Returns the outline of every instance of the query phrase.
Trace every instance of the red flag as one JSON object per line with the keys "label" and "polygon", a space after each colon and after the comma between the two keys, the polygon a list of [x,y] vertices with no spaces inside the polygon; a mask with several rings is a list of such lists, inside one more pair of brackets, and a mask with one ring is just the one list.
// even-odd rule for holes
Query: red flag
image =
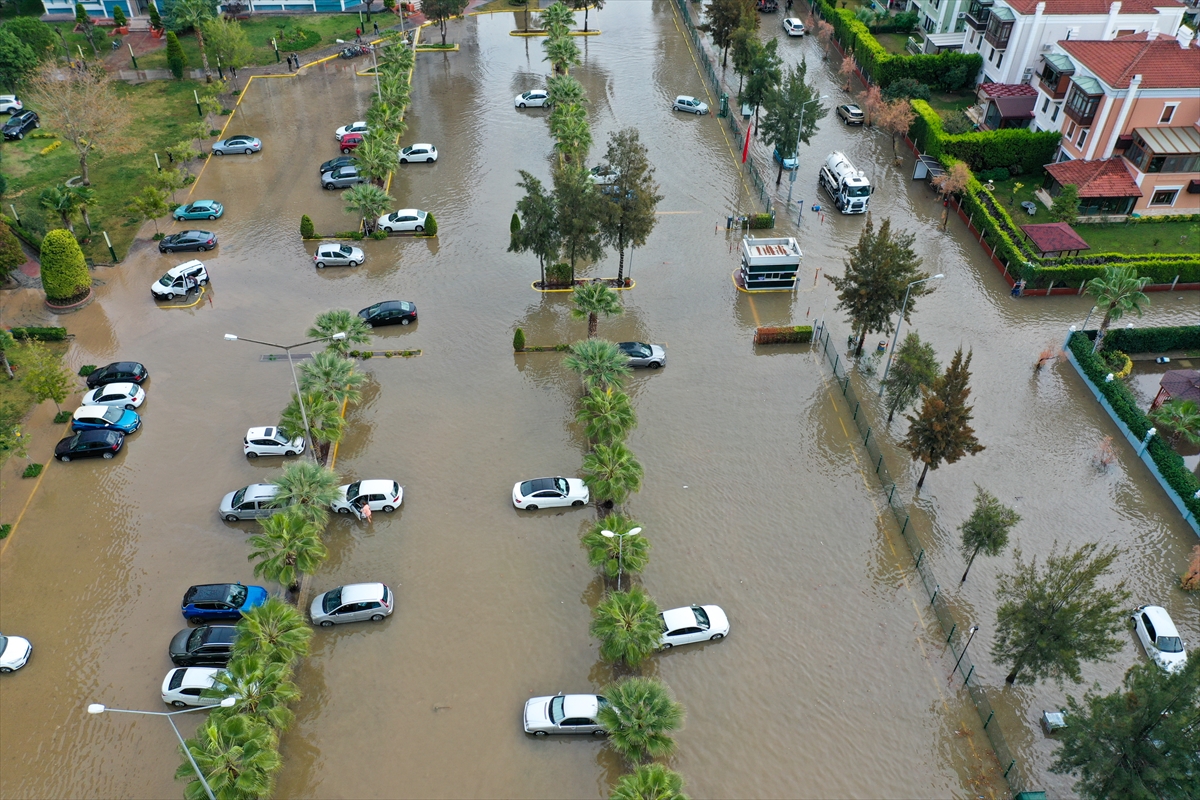
{"label": "red flag", "polygon": [[751,126],[748,122],[746,137],[743,150],[742,159],[743,165],[747,160],[750,141]]}

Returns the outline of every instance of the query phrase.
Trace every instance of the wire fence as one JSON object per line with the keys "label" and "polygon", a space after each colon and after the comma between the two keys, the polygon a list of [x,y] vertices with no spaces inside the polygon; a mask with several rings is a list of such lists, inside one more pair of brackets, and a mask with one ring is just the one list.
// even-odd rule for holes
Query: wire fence
{"label": "wire fence", "polygon": [[820,352],[823,362],[831,368],[837,385],[837,393],[846,401],[856,427],[859,441],[868,454],[870,468],[880,482],[886,502],[908,547],[931,607],[937,618],[952,654],[957,660],[957,670],[977,711],[1006,781],[1013,795],[1030,789],[1033,783],[1023,764],[1019,764],[1014,752],[1005,739],[986,691],[975,674],[975,666],[963,649],[970,639],[969,626],[961,625],[957,621],[926,556],[926,551],[916,534],[909,509],[897,494],[897,482],[887,466],[879,437],[875,434],[867,412],[872,403],[862,401],[846,360],[832,341],[828,328],[823,323],[813,346]]}

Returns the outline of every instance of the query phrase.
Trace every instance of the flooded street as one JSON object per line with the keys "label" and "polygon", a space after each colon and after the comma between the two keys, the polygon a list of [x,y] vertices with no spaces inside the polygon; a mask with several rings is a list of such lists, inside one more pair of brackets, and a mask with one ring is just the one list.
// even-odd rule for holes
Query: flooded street
{"label": "flooded street", "polygon": [[[319,631],[297,678],[304,695],[283,745],[276,797],[605,797],[625,768],[598,740],[536,740],[521,732],[520,709],[530,695],[600,690],[612,677],[588,635],[589,611],[603,592],[578,543],[592,510],[516,512],[509,497],[516,479],[578,472],[586,442],[574,418],[580,386],[555,353],[512,354],[516,326],[537,346],[583,339],[587,323],[570,319],[570,295],[535,293],[536,257],[505,253],[521,168],[549,182],[552,150],[547,111],[513,109],[512,96],[546,81],[540,40],[509,36],[516,14],[490,14],[449,25],[460,53],[418,55],[405,143],[434,142],[440,161],[400,167],[391,189],[397,208],[415,206],[437,215],[439,237],[364,242],[365,266],[317,271],[297,228],[304,213],[326,234],[356,226],[340,195],[318,187],[317,165],[337,154],[333,128],[364,116],[374,84],[339,59],[292,78],[254,80],[226,133],[261,136],[262,154],[211,159],[191,196],[225,203],[218,251],[202,255],[213,283],[195,308],[157,308],[149,284],[183,259],[143,245],[117,268],[99,270],[96,302],[60,320],[74,336],[69,366],[141,359],[151,371],[144,425],[114,462],[50,463],[13,537],[0,544],[0,630],[34,642],[30,665],[0,682],[0,798],[180,796],[178,745],[163,719],[85,713],[87,702],[158,711],[170,637],[184,625],[177,602],[191,583],[253,581],[246,540],[254,524],[221,522],[215,511],[223,493],[275,476],[278,460],[247,461],[238,448],[247,427],[275,423],[292,390],[286,362],[260,362],[264,347],[221,339],[224,332],[291,345],[321,311],[401,298],[419,305],[420,323],[377,332],[374,349],[422,349],[420,358],[370,359],[364,401],[351,408],[335,469],[344,479],[391,478],[405,486],[404,507],[365,526],[338,518],[326,535],[331,556],[311,583],[316,592],[357,581],[384,581],[396,591],[397,610],[385,623]],[[628,381],[639,424],[628,443],[645,468],[645,485],[627,504],[653,546],[643,583],[662,607],[716,602],[730,614],[730,637],[655,657],[644,670],[665,680],[688,714],[672,761],[692,797],[1005,797],[1005,786],[975,710],[952,676],[949,652],[826,366],[807,347],[752,345],[756,325],[812,323],[824,311],[837,342],[850,332],[823,273],[839,274],[864,218],[812,214],[818,162],[841,148],[875,183],[874,216],[915,232],[927,272],[947,275],[917,306],[912,325],[946,363],[958,345],[974,350],[972,394],[982,454],[932,472],[914,503],[917,531],[946,587],[962,570],[957,534],[979,483],[1023,515],[1011,542],[1028,556],[1096,540],[1126,547],[1120,566],[1137,602],[1165,605],[1191,645],[1200,640],[1200,600],[1174,588],[1196,538],[1128,447],[1116,444],[1117,463],[1101,473],[1090,462],[1102,438],[1117,433],[1068,364],[1032,373],[1039,352],[1088,315],[1089,298],[1016,299],[957,219],[940,233],[940,204],[924,184],[910,181],[912,155],[897,169],[886,133],[841,127],[831,107],[846,100],[814,37],[788,41],[774,16],[762,22],[789,64],[805,58],[831,112],[802,158],[794,193],[805,210],[801,223],[781,211],[775,235],[797,235],[806,256],[796,293],[748,296],[733,287],[736,239],[723,229],[726,214],[753,209],[737,166],[741,144],[718,117],[671,114],[674,95],[707,95],[674,3],[613,3],[589,19],[604,34],[578,39],[597,164],[611,131],[637,126],[662,186],[658,228],[631,259],[636,289],[621,293],[625,314],[600,323],[601,337],[665,344],[670,364]],[[1047,773],[1055,747],[1035,728],[1038,715],[1084,687],[1003,687],[1003,669],[988,662],[996,575],[1011,566],[1011,554],[976,561],[966,586],[949,588],[959,618],[984,627],[971,650],[1010,742],[1051,797],[1071,797],[1071,779]],[[1156,294],[1140,325],[1196,324],[1200,315],[1196,293]],[[55,324],[32,292],[3,293],[4,324]],[[1114,688],[1127,667],[1145,657],[1133,637],[1112,663],[1086,665],[1083,678]],[[0,518],[14,522],[30,492],[12,460],[4,468]],[[909,498],[919,471],[897,455],[888,462]],[[39,449],[61,436],[42,407],[33,421]],[[583,275],[616,275],[612,251]],[[771,177],[770,152],[756,142],[752,154]],[[179,718],[186,736],[201,713]]]}

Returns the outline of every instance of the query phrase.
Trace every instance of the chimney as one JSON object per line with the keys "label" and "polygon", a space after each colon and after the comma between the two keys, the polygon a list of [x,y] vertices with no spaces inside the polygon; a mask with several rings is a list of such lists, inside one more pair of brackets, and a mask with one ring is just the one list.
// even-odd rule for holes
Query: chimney
{"label": "chimney", "polygon": [[1185,50],[1190,47],[1195,35],[1187,26],[1181,25],[1178,30],[1175,38],[1178,42],[1181,48]]}

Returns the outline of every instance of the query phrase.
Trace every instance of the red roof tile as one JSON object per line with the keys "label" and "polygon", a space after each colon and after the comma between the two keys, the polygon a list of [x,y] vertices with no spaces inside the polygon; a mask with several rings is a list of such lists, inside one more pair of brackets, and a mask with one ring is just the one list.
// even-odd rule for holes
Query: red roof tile
{"label": "red roof tile", "polygon": [[1200,89],[1200,48],[1194,45],[1184,49],[1174,37],[1148,38],[1143,34],[1105,41],[1065,40],[1058,44],[1073,58],[1111,87],[1121,89],[1129,87],[1133,75],[1143,75],[1141,89]]}
{"label": "red roof tile", "polygon": [[1065,222],[1031,224],[1020,226],[1022,230],[1037,249],[1043,253],[1051,253],[1090,249],[1088,243],[1084,240]]}
{"label": "red roof tile", "polygon": [[1031,85],[1025,84],[1002,84],[990,83],[981,85],[979,89],[982,95],[989,98],[1012,97],[1020,97],[1024,96],[1037,97],[1037,91]]}
{"label": "red roof tile", "polygon": [[[1105,15],[1109,13],[1112,0],[1045,0],[1046,6],[1043,14],[1048,15]],[[1130,14],[1157,14],[1156,8],[1164,7],[1177,7],[1183,5],[1175,0],[1124,0],[1120,11],[1121,15]],[[1007,4],[1020,14],[1033,15],[1039,0],[1007,0]]]}
{"label": "red roof tile", "polygon": [[1200,371],[1192,369],[1171,370],[1164,373],[1160,381],[1160,387],[1170,395],[1171,399],[1190,400],[1200,402]]}
{"label": "red roof tile", "polygon": [[1046,170],[1062,185],[1077,185],[1079,197],[1139,197],[1144,196],[1120,156],[1104,160],[1073,160],[1046,165]]}

